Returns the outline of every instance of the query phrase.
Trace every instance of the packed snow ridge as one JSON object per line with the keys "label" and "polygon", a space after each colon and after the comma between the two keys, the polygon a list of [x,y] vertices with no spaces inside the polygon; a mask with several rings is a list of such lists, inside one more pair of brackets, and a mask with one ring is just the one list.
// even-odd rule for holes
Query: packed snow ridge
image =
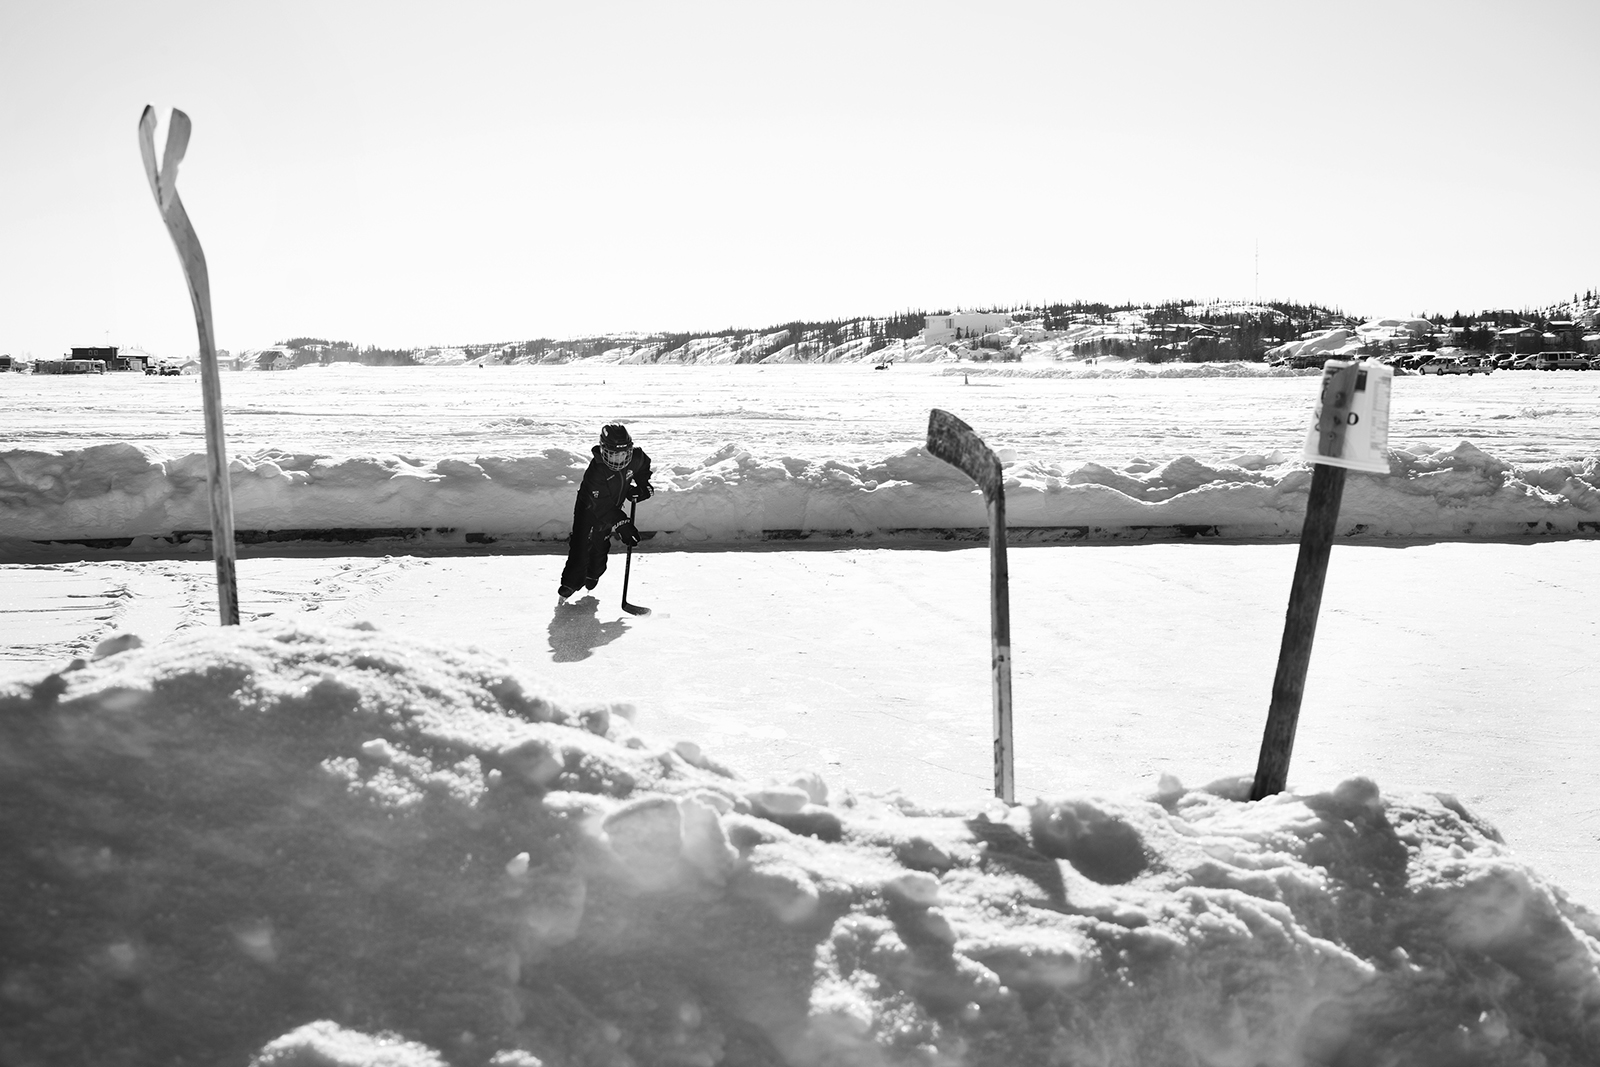
{"label": "packed snow ridge", "polygon": [[1360,776],[1329,790],[1249,801],[1244,777],[1191,789],[1168,777],[1143,794],[1083,795],[1063,766],[1058,793],[1016,806],[933,811],[904,796],[839,795],[817,774],[751,782],[694,745],[637,730],[630,706],[575,703],[489,655],[353,628],[263,623],[189,632],[153,648],[126,634],[58,673],[0,688],[0,824],[14,861],[1,865],[0,1059],[8,1063],[187,1063],[362,1067],[624,1065],[828,1065],[1235,1064],[1580,1065],[1600,1061],[1600,920],[1519,861],[1494,830],[1447,794],[1392,795]]}
{"label": "packed snow ridge", "polygon": [[[590,456],[558,447],[534,454],[427,460],[391,454],[332,456],[269,449],[230,460],[235,525],[240,531],[428,531],[434,539],[560,540],[570,531],[573,495]],[[642,526],[664,545],[747,540],[771,536],[940,536],[987,527],[985,503],[967,476],[918,447],[867,465],[758,454],[731,441],[694,463],[656,469],[656,494],[640,513]],[[1136,537],[1153,530],[1200,527],[1210,537],[1287,538],[1299,535],[1312,472],[1299,457],[1252,454],[1210,464],[1185,455],[1160,464],[1136,461],[1117,469],[1093,462],[1070,466],[1004,452],[1006,507],[1012,535],[1063,539]],[[1600,528],[1600,460],[1516,467],[1463,440],[1451,449],[1417,445],[1392,450],[1388,475],[1350,473],[1340,512],[1340,533],[1353,536],[1463,539],[1592,532]],[[76,449],[0,451],[0,555],[16,556],[29,542],[167,538],[209,528],[205,455],[170,456],[152,447],[120,443]]]}

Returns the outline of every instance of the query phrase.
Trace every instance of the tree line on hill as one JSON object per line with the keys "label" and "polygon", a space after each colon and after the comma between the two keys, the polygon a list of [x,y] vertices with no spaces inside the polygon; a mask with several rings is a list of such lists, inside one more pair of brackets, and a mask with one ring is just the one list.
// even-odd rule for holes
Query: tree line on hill
{"label": "tree line on hill", "polygon": [[[657,348],[657,358],[669,357],[695,340],[718,339],[742,342],[741,362],[757,362],[792,344],[800,356],[815,355],[851,341],[864,341],[863,351],[869,354],[884,348],[894,341],[915,338],[923,328],[927,312],[909,310],[885,317],[818,320],[795,320],[762,329],[729,327],[719,330],[657,333],[633,340]],[[599,336],[568,339],[537,338],[519,342],[459,345],[468,360],[488,355],[525,362],[564,362],[592,357],[626,343],[616,336]],[[278,342],[278,347],[293,350],[293,367],[317,363],[352,362],[373,366],[418,365],[415,353],[421,349],[403,350],[358,347],[347,342],[300,335]],[[257,357],[271,364],[281,353],[268,351]]]}
{"label": "tree line on hill", "polygon": [[1090,322],[1113,323],[1118,315],[1137,310],[1142,323],[1131,326],[1127,333],[1090,339],[1074,345],[1074,355],[1090,358],[1111,357],[1154,363],[1170,362],[1254,361],[1262,359],[1267,349],[1299,337],[1311,330],[1355,323],[1338,308],[1279,301],[1260,303],[1206,303],[1190,300],[1170,300],[1154,305],[1053,305],[1045,310],[1047,328],[1061,329]]}
{"label": "tree line on hill", "polygon": [[[332,341],[322,338],[300,336],[277,342],[277,349],[286,348],[292,350],[292,366],[347,362],[370,366],[412,366],[417,364],[413,350],[379,348],[375,346],[358,347],[346,341]],[[268,349],[256,357],[260,369],[269,369],[282,353]]]}
{"label": "tree line on hill", "polygon": [[[1085,325],[1114,325],[1125,314],[1137,311],[1139,322],[1109,336],[1088,339],[1074,346],[1077,356],[1127,358],[1159,363],[1167,361],[1258,360],[1267,349],[1320,329],[1357,325],[1363,320],[1336,307],[1287,301],[1253,303],[1170,300],[1155,304],[1077,301],[1032,305],[999,305],[965,310],[977,313],[1008,314],[1052,334]],[[670,331],[626,338],[605,335],[561,340],[548,338],[458,346],[469,360],[487,356],[522,362],[563,362],[592,357],[624,345],[649,346],[655,359],[668,359],[696,341],[721,340],[736,350],[735,362],[758,362],[792,345],[795,358],[809,359],[852,343],[863,357],[919,336],[929,315],[953,315],[952,310],[907,309],[888,316],[789,321],[758,329],[732,327],[702,331]],[[1600,295],[1590,290],[1573,296],[1573,302],[1539,311],[1498,310],[1421,316],[1441,327],[1456,327],[1458,346],[1485,351],[1493,346],[1497,329],[1534,325],[1543,330],[1562,315],[1600,308]],[[293,353],[293,364],[352,362],[370,366],[417,366],[419,349],[389,349],[305,336],[278,342]],[[1007,342],[982,337],[959,342],[981,358]],[[267,352],[260,357],[271,361],[281,353]]]}

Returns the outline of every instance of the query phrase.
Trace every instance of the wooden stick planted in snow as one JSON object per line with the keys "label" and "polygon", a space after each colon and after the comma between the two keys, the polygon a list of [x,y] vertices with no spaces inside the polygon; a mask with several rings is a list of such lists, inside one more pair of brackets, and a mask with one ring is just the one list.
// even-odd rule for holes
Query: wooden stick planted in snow
{"label": "wooden stick planted in snow", "polygon": [[139,122],[139,140],[145,171],[161,215],[180,258],[193,305],[198,332],[208,465],[208,481],[213,548],[219,591],[219,612],[222,625],[237,625],[239,618],[231,489],[223,432],[219,370],[214,343],[207,268],[201,245],[176,190],[177,171],[186,151],[192,124],[185,113],[175,108],[171,114],[163,158],[158,171],[154,143],[156,116],[153,107],[146,106]]}
{"label": "wooden stick planted in snow", "polygon": [[1250,799],[1254,801],[1277,793],[1285,788],[1303,694],[1347,468],[1377,472],[1388,470],[1382,455],[1386,441],[1390,371],[1377,365],[1331,360],[1325,366],[1316,420],[1307,439],[1307,456],[1313,460],[1313,473],[1268,714]]}
{"label": "wooden stick planted in snow", "polygon": [[990,521],[992,662],[993,688],[993,759],[996,796],[1009,804],[1015,800],[1009,622],[1009,602],[1003,476],[1000,461],[968,424],[948,412],[933,408],[930,414],[926,446],[931,454],[967,473],[979,486],[987,504]]}
{"label": "wooden stick planted in snow", "polygon": [[1337,518],[1346,474],[1344,468],[1315,464],[1273,686],[1268,717],[1251,794],[1252,801],[1283,791],[1286,782]]}

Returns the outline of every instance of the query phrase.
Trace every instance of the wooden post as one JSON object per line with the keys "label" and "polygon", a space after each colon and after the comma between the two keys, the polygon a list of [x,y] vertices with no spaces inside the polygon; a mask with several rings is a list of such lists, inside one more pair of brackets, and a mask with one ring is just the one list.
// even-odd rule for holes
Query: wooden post
{"label": "wooden post", "polygon": [[220,620],[223,625],[237,625],[240,619],[237,592],[234,532],[230,482],[223,428],[219,371],[213,333],[207,268],[201,245],[177,193],[176,177],[190,137],[191,122],[182,110],[172,110],[161,166],[157,170],[154,144],[155,112],[147,105],[139,122],[140,147],[146,173],[161,215],[180,258],[191,297],[198,332],[207,455],[208,486],[214,558],[218,584]]}
{"label": "wooden post", "polygon": [[1332,543],[1346,475],[1345,468],[1315,464],[1291,591],[1268,714],[1251,795],[1253,801],[1280,792],[1285,788]]}
{"label": "wooden post", "polygon": [[[1250,797],[1257,801],[1285,789],[1325,579],[1346,475],[1343,465],[1315,462],[1267,720]],[[1365,389],[1365,372],[1354,362],[1347,365],[1330,364],[1325,370],[1321,400],[1314,432],[1317,455],[1336,458],[1344,456],[1347,431],[1357,420],[1351,417],[1358,389]]]}
{"label": "wooden post", "polygon": [[1014,803],[1015,797],[1011,660],[1009,624],[1009,582],[1007,558],[1007,540],[1003,483],[996,473],[997,490],[988,504],[990,523],[991,598],[991,664],[993,683],[993,759],[996,796],[1008,804]]}
{"label": "wooden post", "polygon": [[996,796],[1009,804],[1015,801],[1015,780],[1013,748],[1009,603],[1003,475],[998,458],[968,424],[946,411],[931,410],[926,443],[930,453],[964,471],[977,482],[985,498],[990,522],[991,599],[991,662],[993,705],[993,764]]}

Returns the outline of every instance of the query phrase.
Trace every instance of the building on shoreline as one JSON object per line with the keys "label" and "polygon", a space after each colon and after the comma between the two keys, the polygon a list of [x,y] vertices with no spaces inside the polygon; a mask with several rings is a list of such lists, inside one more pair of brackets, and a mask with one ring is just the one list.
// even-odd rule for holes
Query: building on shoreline
{"label": "building on shoreline", "polygon": [[92,359],[61,358],[52,360],[37,360],[33,367],[33,374],[106,374],[106,365],[104,360]]}

